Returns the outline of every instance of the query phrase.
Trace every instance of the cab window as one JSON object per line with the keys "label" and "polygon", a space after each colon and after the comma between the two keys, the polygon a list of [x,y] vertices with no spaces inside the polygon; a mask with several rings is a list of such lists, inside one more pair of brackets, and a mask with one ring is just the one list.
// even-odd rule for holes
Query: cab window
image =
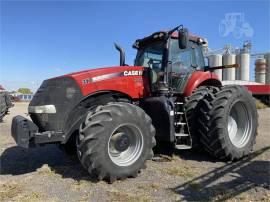
{"label": "cab window", "polygon": [[171,62],[172,66],[172,72],[178,74],[182,75],[184,74],[188,74],[188,73],[193,71],[194,70],[192,66],[194,63],[193,49],[192,48],[182,49],[179,48],[177,39],[172,39],[170,43],[170,48],[169,61]]}
{"label": "cab window", "polygon": [[139,49],[135,62],[136,67],[137,66],[141,66],[148,67],[156,71],[160,71],[162,68],[163,47],[163,42],[158,41],[143,48]]}
{"label": "cab window", "polygon": [[197,70],[201,70],[204,69],[205,64],[204,63],[204,59],[201,48],[200,47],[196,45],[194,49],[196,62],[197,68]]}

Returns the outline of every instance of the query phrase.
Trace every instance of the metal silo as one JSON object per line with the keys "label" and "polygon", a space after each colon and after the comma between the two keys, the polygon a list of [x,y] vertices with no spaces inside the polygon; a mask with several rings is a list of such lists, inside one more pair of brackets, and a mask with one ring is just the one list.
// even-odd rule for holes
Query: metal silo
{"label": "metal silo", "polygon": [[[227,69],[223,69],[222,74],[223,81],[224,80],[235,80],[235,68],[229,68]],[[235,64],[236,62],[236,55],[228,53],[225,53],[222,58],[223,65],[228,65]]]}
{"label": "metal silo", "polygon": [[249,77],[250,71],[250,54],[248,53],[243,52],[245,53],[241,53],[240,62],[240,76],[241,80],[249,81],[250,79],[250,75]]}
{"label": "metal silo", "polygon": [[236,68],[236,79],[238,80],[242,80],[249,81],[250,79],[250,55],[251,43],[247,41],[246,41],[243,46],[243,48],[238,50],[236,58],[236,63],[239,64],[240,67],[238,68]]}
{"label": "metal silo", "polygon": [[267,65],[266,72],[266,84],[270,84],[270,53],[266,53],[268,54],[264,54],[266,55],[264,56],[266,60]]}
{"label": "metal silo", "polygon": [[247,41],[243,43],[243,49],[241,49],[240,55],[241,53],[240,62],[240,76],[241,80],[249,81],[250,79],[250,57],[251,43]]}
{"label": "metal silo", "polygon": [[235,69],[235,79],[237,80],[241,80],[241,71],[240,67],[241,63],[241,54],[240,53],[236,55],[236,64],[240,65],[239,66],[239,67]]}
{"label": "metal silo", "polygon": [[[208,60],[210,68],[211,67],[222,66],[222,55],[218,54],[215,54],[208,56]],[[214,73],[218,75],[219,79],[222,80],[222,69],[218,69],[220,70],[215,70]]]}
{"label": "metal silo", "polygon": [[265,83],[266,81],[266,59],[262,58],[258,58],[257,60],[256,58],[255,65],[255,82],[261,83]]}

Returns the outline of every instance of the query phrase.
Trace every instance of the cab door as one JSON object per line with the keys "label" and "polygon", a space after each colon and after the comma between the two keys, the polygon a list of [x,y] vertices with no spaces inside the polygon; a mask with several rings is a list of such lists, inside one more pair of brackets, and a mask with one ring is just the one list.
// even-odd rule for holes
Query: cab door
{"label": "cab door", "polygon": [[177,39],[171,39],[170,41],[169,54],[170,73],[169,74],[169,85],[171,90],[176,93],[182,93],[189,78],[193,72],[199,70],[203,69],[204,66],[203,61],[203,56],[200,48],[196,43],[190,42],[188,48],[184,49],[180,49],[178,46],[178,42]]}
{"label": "cab door", "polygon": [[177,40],[175,39],[171,39],[170,41],[169,54],[169,66],[170,64],[169,71],[170,69],[169,76],[169,84],[170,88],[173,92],[180,93],[181,93],[184,87],[185,82],[189,76],[190,75],[191,75],[194,70],[193,66],[194,64],[194,53],[193,48],[189,46],[188,48],[184,49],[180,49],[178,46]]}

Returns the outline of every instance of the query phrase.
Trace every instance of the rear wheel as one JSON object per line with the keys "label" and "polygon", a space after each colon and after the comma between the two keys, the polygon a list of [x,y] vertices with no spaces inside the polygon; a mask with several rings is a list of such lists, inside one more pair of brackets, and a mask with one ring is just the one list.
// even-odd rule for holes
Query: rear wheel
{"label": "rear wheel", "polygon": [[242,86],[231,85],[220,88],[222,89],[215,93],[209,92],[207,99],[204,99],[199,120],[199,125],[201,138],[200,140],[204,146],[205,150],[209,152],[212,155],[218,158],[223,159],[235,160],[243,157],[252,151],[253,146],[255,143],[256,133],[257,135],[258,117],[254,100],[250,93]]}
{"label": "rear wheel", "polygon": [[123,179],[131,176],[135,177],[140,169],[145,167],[145,163],[147,159],[151,159],[153,155],[152,149],[156,144],[154,136],[156,131],[152,125],[150,117],[140,108],[132,104],[119,102],[117,103],[112,103],[102,106],[98,106],[95,110],[89,113],[80,128],[80,134],[77,143],[77,149],[79,158],[84,168],[86,168],[90,174],[94,174],[99,180],[106,179],[112,182],[117,179]]}
{"label": "rear wheel", "polygon": [[185,109],[187,119],[191,136],[192,138],[192,149],[194,149],[198,150],[199,148],[200,143],[199,141],[198,122],[198,115],[202,101],[209,91],[213,91],[211,90],[216,88],[217,87],[202,86],[198,88],[192,93],[192,95],[186,98]]}

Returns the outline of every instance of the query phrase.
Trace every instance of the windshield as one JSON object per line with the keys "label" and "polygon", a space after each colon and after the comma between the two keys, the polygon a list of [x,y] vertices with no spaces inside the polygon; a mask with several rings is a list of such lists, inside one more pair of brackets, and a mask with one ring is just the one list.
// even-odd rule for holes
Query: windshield
{"label": "windshield", "polygon": [[135,66],[141,66],[148,67],[154,70],[161,70],[162,66],[162,59],[164,42],[160,42],[160,41],[151,44],[138,50],[137,56],[135,62]]}

